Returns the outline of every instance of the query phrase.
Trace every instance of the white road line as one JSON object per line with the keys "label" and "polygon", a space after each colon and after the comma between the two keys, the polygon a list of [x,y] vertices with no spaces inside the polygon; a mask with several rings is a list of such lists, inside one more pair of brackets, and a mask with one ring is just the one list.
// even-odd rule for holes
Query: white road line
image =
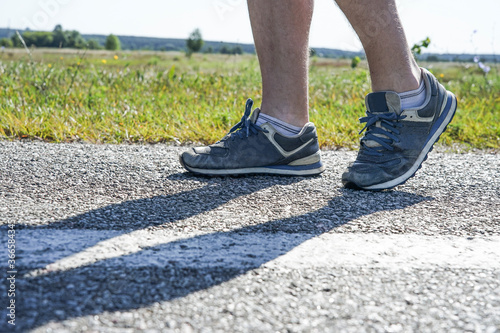
{"label": "white road line", "polygon": [[263,266],[301,269],[311,267],[375,267],[398,268],[420,268],[436,266],[458,268],[500,268],[500,236],[470,239],[453,236],[424,236],[409,234],[390,235],[378,234],[324,234],[319,236],[289,233],[241,233],[180,234],[169,231],[154,231],[140,230],[125,234],[119,231],[74,230],[44,229],[40,230],[19,231],[17,242],[19,253],[17,264],[28,269],[36,269],[45,272],[67,270],[94,264],[112,266],[135,267],[153,266],[162,267],[173,265],[180,267],[200,267],[251,268]]}
{"label": "white road line", "polygon": [[468,239],[464,237],[450,236],[426,236],[406,234],[391,235],[373,234],[324,234],[311,241],[303,243],[285,255],[269,263],[274,266],[285,266],[290,268],[313,267],[350,267],[354,266],[373,267],[406,268],[420,268],[436,266],[455,268],[500,268],[500,236]]}

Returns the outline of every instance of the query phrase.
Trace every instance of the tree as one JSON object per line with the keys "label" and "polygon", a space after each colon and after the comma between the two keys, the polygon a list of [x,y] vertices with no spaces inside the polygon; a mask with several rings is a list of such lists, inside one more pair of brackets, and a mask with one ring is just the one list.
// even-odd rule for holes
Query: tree
{"label": "tree", "polygon": [[40,47],[48,47],[52,46],[53,40],[52,33],[50,32],[34,31],[25,31],[22,35],[27,47],[33,46]]}
{"label": "tree", "polygon": [[19,48],[17,47],[22,47],[23,45],[17,33],[11,36],[11,40],[13,44],[14,47]]}
{"label": "tree", "polygon": [[1,40],[0,38],[0,47],[4,47],[9,48],[13,47],[13,43],[11,39],[6,38],[2,38]]}
{"label": "tree", "polygon": [[87,41],[87,48],[91,50],[97,50],[102,48],[102,47],[96,39],[91,39]]}
{"label": "tree", "polygon": [[108,50],[114,51],[115,50],[120,50],[121,46],[121,45],[120,41],[118,37],[112,34],[111,34],[106,38],[105,45],[105,49]]}
{"label": "tree", "polygon": [[190,35],[186,42],[187,52],[187,56],[191,56],[192,53],[199,52],[203,46],[204,44],[201,33],[199,29],[195,29]]}
{"label": "tree", "polygon": [[67,47],[74,48],[78,48],[80,49],[85,47],[85,41],[79,32],[75,30],[71,31],[66,31],[67,45]]}
{"label": "tree", "polygon": [[61,25],[56,25],[53,31],[52,32],[53,44],[52,46],[60,48],[67,47],[68,41],[68,39]]}

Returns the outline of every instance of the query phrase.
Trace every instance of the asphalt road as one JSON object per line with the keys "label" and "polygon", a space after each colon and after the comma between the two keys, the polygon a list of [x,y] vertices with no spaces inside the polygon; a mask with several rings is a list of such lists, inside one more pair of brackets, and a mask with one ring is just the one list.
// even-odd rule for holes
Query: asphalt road
{"label": "asphalt road", "polygon": [[[66,332],[157,332],[262,332],[500,332],[500,155],[484,152],[457,154],[433,152],[416,177],[394,190],[375,193],[342,189],[340,182],[341,172],[356,154],[348,151],[323,151],[328,170],[320,176],[309,178],[255,176],[251,177],[207,178],[186,174],[176,159],[182,148],[163,145],[103,145],[0,141],[0,238],[4,249],[0,258],[0,298],[0,331]],[[8,264],[9,224],[15,232],[15,284],[11,283]],[[15,327],[8,323],[9,305],[15,299]],[[7,296],[14,285],[15,296]]]}

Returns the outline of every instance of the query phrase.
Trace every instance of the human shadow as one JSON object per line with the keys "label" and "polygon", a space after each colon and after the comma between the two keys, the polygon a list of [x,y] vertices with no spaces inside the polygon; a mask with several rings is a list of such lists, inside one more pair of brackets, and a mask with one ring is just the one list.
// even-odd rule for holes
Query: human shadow
{"label": "human shadow", "polygon": [[[233,200],[276,185],[284,186],[293,184],[308,179],[303,177],[259,177],[232,177],[228,178],[218,177],[197,177],[187,173],[170,174],[167,178],[170,182],[178,183],[178,187],[184,187],[183,182],[193,180],[204,185],[197,188],[176,193],[125,201],[116,204],[112,204],[64,219],[47,224],[35,226],[24,224],[17,224],[15,229],[28,230],[40,230],[57,228],[63,230],[110,230],[115,231],[114,236],[130,233],[139,230],[181,221],[188,218],[211,211]],[[96,237],[92,239],[87,239],[83,248],[81,243],[71,245],[72,252],[77,253],[82,251],[87,247],[91,247],[106,239],[104,232],[102,237]],[[67,255],[63,252],[59,253],[55,252],[50,255],[50,260],[58,260]]]}
{"label": "human shadow", "polygon": [[[392,191],[371,194],[377,202],[376,206],[366,207],[366,195],[356,191],[342,190],[325,206],[317,210],[301,215],[238,228],[230,231],[210,233],[143,248],[132,254],[103,260],[62,271],[55,271],[18,280],[19,298],[18,316],[20,324],[15,328],[22,331],[36,328],[51,321],[59,321],[82,316],[100,314],[104,312],[136,309],[146,306],[183,297],[195,292],[222,284],[275,259],[308,240],[363,216],[377,212],[400,209],[432,199],[411,193]],[[75,229],[90,228],[104,229],[117,228],[119,223],[127,223],[128,231],[177,221],[212,210],[233,199],[275,185],[287,185],[304,179],[273,177],[268,179],[245,181],[245,186],[236,187],[225,180],[219,179],[200,188],[171,195],[131,201],[109,206],[57,222],[57,228],[67,228],[69,238]],[[321,227],[304,228],[304,220],[315,226],[321,218]],[[145,265],[153,259],[155,265]],[[80,252],[84,248],[76,248],[74,252]],[[193,206],[194,197],[197,205]]]}

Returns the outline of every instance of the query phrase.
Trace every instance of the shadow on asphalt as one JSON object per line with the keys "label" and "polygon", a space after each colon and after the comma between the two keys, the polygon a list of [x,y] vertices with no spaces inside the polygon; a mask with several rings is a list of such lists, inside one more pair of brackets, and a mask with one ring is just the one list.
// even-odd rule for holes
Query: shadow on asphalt
{"label": "shadow on asphalt", "polygon": [[[400,209],[433,199],[410,193],[395,191],[372,193],[370,198],[377,201],[377,208],[366,209],[366,196],[351,190],[342,190],[324,208],[301,215],[240,228],[226,232],[217,232],[154,246],[130,255],[105,260],[65,271],[58,271],[18,281],[19,303],[16,330],[23,331],[36,328],[51,321],[59,321],[87,315],[98,315],[105,312],[136,309],[160,302],[176,299],[223,283],[244,274],[285,254],[304,242],[360,217],[380,211],[388,211]],[[64,230],[68,228],[68,237],[82,229],[121,230],[125,233],[149,227],[173,222],[210,211],[236,198],[276,185],[288,185],[308,179],[277,177],[255,178],[196,178],[207,185],[200,188],[175,194],[125,202],[108,206],[57,222],[50,227]],[[139,262],[142,258],[145,263],[152,250],[167,257],[172,253],[179,253],[179,249],[185,249],[186,257],[178,256],[165,266],[149,267],[126,266],[127,261]],[[314,231],[294,233],[294,237],[290,237],[293,227],[302,224],[304,220],[315,221],[329,216],[334,211],[351,212]],[[255,242],[255,231],[268,231],[273,233],[271,238],[259,237],[259,255],[251,254],[233,242]],[[181,181],[191,176],[180,174],[171,176],[172,179]],[[80,253],[85,248],[71,248],[73,253]],[[26,227],[25,230],[36,230],[47,227]],[[85,245],[93,246],[92,242]]]}

